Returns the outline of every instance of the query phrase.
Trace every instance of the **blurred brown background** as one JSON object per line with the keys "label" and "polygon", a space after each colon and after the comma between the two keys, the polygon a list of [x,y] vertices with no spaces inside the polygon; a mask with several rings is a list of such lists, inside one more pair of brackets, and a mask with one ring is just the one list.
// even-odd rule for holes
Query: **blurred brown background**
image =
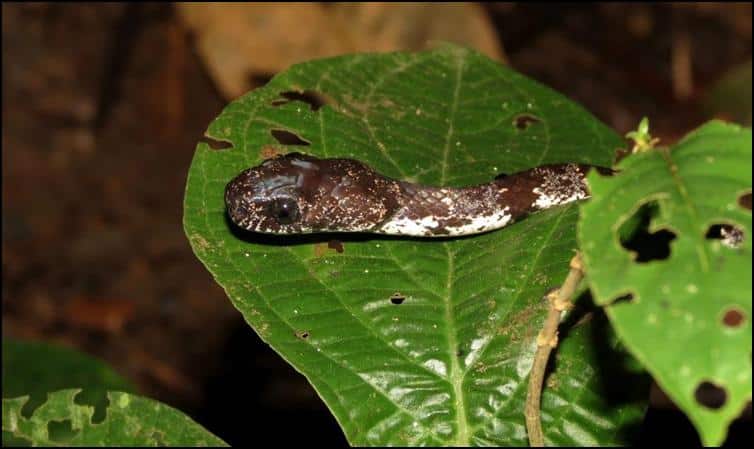
{"label": "blurred brown background", "polygon": [[[258,339],[191,252],[181,227],[184,182],[197,139],[226,103],[298,61],[357,51],[419,50],[439,39],[469,45],[578,101],[621,134],[635,127],[642,115],[649,116],[653,134],[668,144],[713,116],[751,124],[751,4],[347,4],[14,4],[2,3],[2,197],[2,336],[59,342],[102,358],[139,385],[141,393],[182,409],[231,444],[275,439],[276,443],[346,443],[336,423],[306,381]],[[651,411],[641,440],[657,440],[673,428],[674,443],[700,444],[684,416],[666,408]],[[735,428],[728,444],[743,439]]]}

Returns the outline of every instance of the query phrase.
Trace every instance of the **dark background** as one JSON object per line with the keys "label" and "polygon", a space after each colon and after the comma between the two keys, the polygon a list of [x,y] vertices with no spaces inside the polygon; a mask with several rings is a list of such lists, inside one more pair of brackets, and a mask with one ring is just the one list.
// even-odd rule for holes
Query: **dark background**
{"label": "dark background", "polygon": [[[668,144],[712,117],[751,123],[751,4],[468,4],[449,7],[373,5],[246,6],[244,10],[191,10],[169,4],[2,4],[2,314],[3,336],[56,342],[100,357],[137,384],[143,394],[182,409],[230,444],[273,441],[279,444],[314,443],[347,445],[334,419],[305,380],[257,338],[193,254],[181,228],[184,183],[196,142],[227,102],[295,62],[344,52],[424,48],[427,40],[451,40],[474,47],[578,101],[621,134],[634,128],[644,114],[650,118],[652,134]],[[657,393],[641,437],[644,442],[670,439],[677,444],[700,445],[693,427]],[[732,429],[728,444],[749,441],[750,413]]]}

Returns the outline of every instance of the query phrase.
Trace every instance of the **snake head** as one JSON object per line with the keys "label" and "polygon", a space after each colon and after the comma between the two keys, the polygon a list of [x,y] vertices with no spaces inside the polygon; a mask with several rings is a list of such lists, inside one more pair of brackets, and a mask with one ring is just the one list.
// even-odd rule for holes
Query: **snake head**
{"label": "snake head", "polygon": [[316,169],[308,157],[297,153],[291,153],[284,156],[267,160],[260,165],[243,171],[226,186],[225,193],[226,208],[231,219],[237,226],[250,231],[280,234],[300,233],[309,231],[302,221],[302,210],[306,208],[304,186],[313,182],[312,177],[316,177]]}
{"label": "snake head", "polygon": [[229,216],[236,225],[250,231],[275,234],[291,234],[327,232],[367,231],[375,226],[397,207],[395,196],[398,183],[380,175],[367,166],[357,161],[348,159],[320,159],[298,153],[291,153],[267,160],[260,165],[243,171],[228,184],[225,191],[225,201]]}

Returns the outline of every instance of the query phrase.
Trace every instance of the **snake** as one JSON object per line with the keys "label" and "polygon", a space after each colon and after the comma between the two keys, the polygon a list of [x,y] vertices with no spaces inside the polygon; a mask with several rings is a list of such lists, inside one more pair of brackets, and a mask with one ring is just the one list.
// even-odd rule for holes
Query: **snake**
{"label": "snake", "polygon": [[258,233],[281,235],[322,233],[348,233],[353,232],[416,237],[452,237],[479,234],[505,227],[532,213],[588,198],[589,191],[585,175],[594,166],[572,163],[544,165],[508,175],[501,175],[487,183],[465,187],[443,187],[424,185],[387,177],[361,161],[344,158],[319,158],[296,151],[268,159],[256,166],[244,170],[227,183],[224,194],[225,205],[230,220],[241,229]]}

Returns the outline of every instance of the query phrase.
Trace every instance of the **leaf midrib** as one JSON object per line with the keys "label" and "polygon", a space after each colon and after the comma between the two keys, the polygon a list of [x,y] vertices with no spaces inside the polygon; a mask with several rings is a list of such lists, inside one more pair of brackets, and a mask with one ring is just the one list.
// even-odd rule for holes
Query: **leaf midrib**
{"label": "leaf midrib", "polygon": [[447,337],[450,366],[449,379],[452,386],[455,399],[456,409],[456,420],[458,425],[456,439],[456,444],[468,446],[470,442],[469,424],[467,419],[464,393],[462,388],[464,376],[464,372],[460,367],[458,362],[457,351],[458,346],[455,321],[453,313],[452,300],[452,294],[454,267],[454,254],[444,242],[443,244],[448,256],[448,268],[446,282],[447,295],[444,296],[445,308],[445,316],[448,329],[447,333]]}
{"label": "leaf midrib", "polygon": [[[450,364],[450,370],[448,378],[452,386],[456,407],[456,419],[457,425],[456,444],[460,446],[470,446],[470,440],[469,425],[466,413],[465,399],[463,388],[464,373],[459,365],[457,354],[458,350],[457,331],[453,312],[452,295],[454,268],[454,255],[447,243],[442,243],[448,257],[448,268],[446,282],[446,294],[443,299],[445,303],[445,316],[448,329],[447,333],[448,353]],[[459,102],[459,95],[465,59],[461,57],[456,57],[456,75],[452,103],[450,107],[448,130],[446,134],[441,163],[440,184],[444,186],[447,181],[448,158],[454,133],[454,124]]]}

